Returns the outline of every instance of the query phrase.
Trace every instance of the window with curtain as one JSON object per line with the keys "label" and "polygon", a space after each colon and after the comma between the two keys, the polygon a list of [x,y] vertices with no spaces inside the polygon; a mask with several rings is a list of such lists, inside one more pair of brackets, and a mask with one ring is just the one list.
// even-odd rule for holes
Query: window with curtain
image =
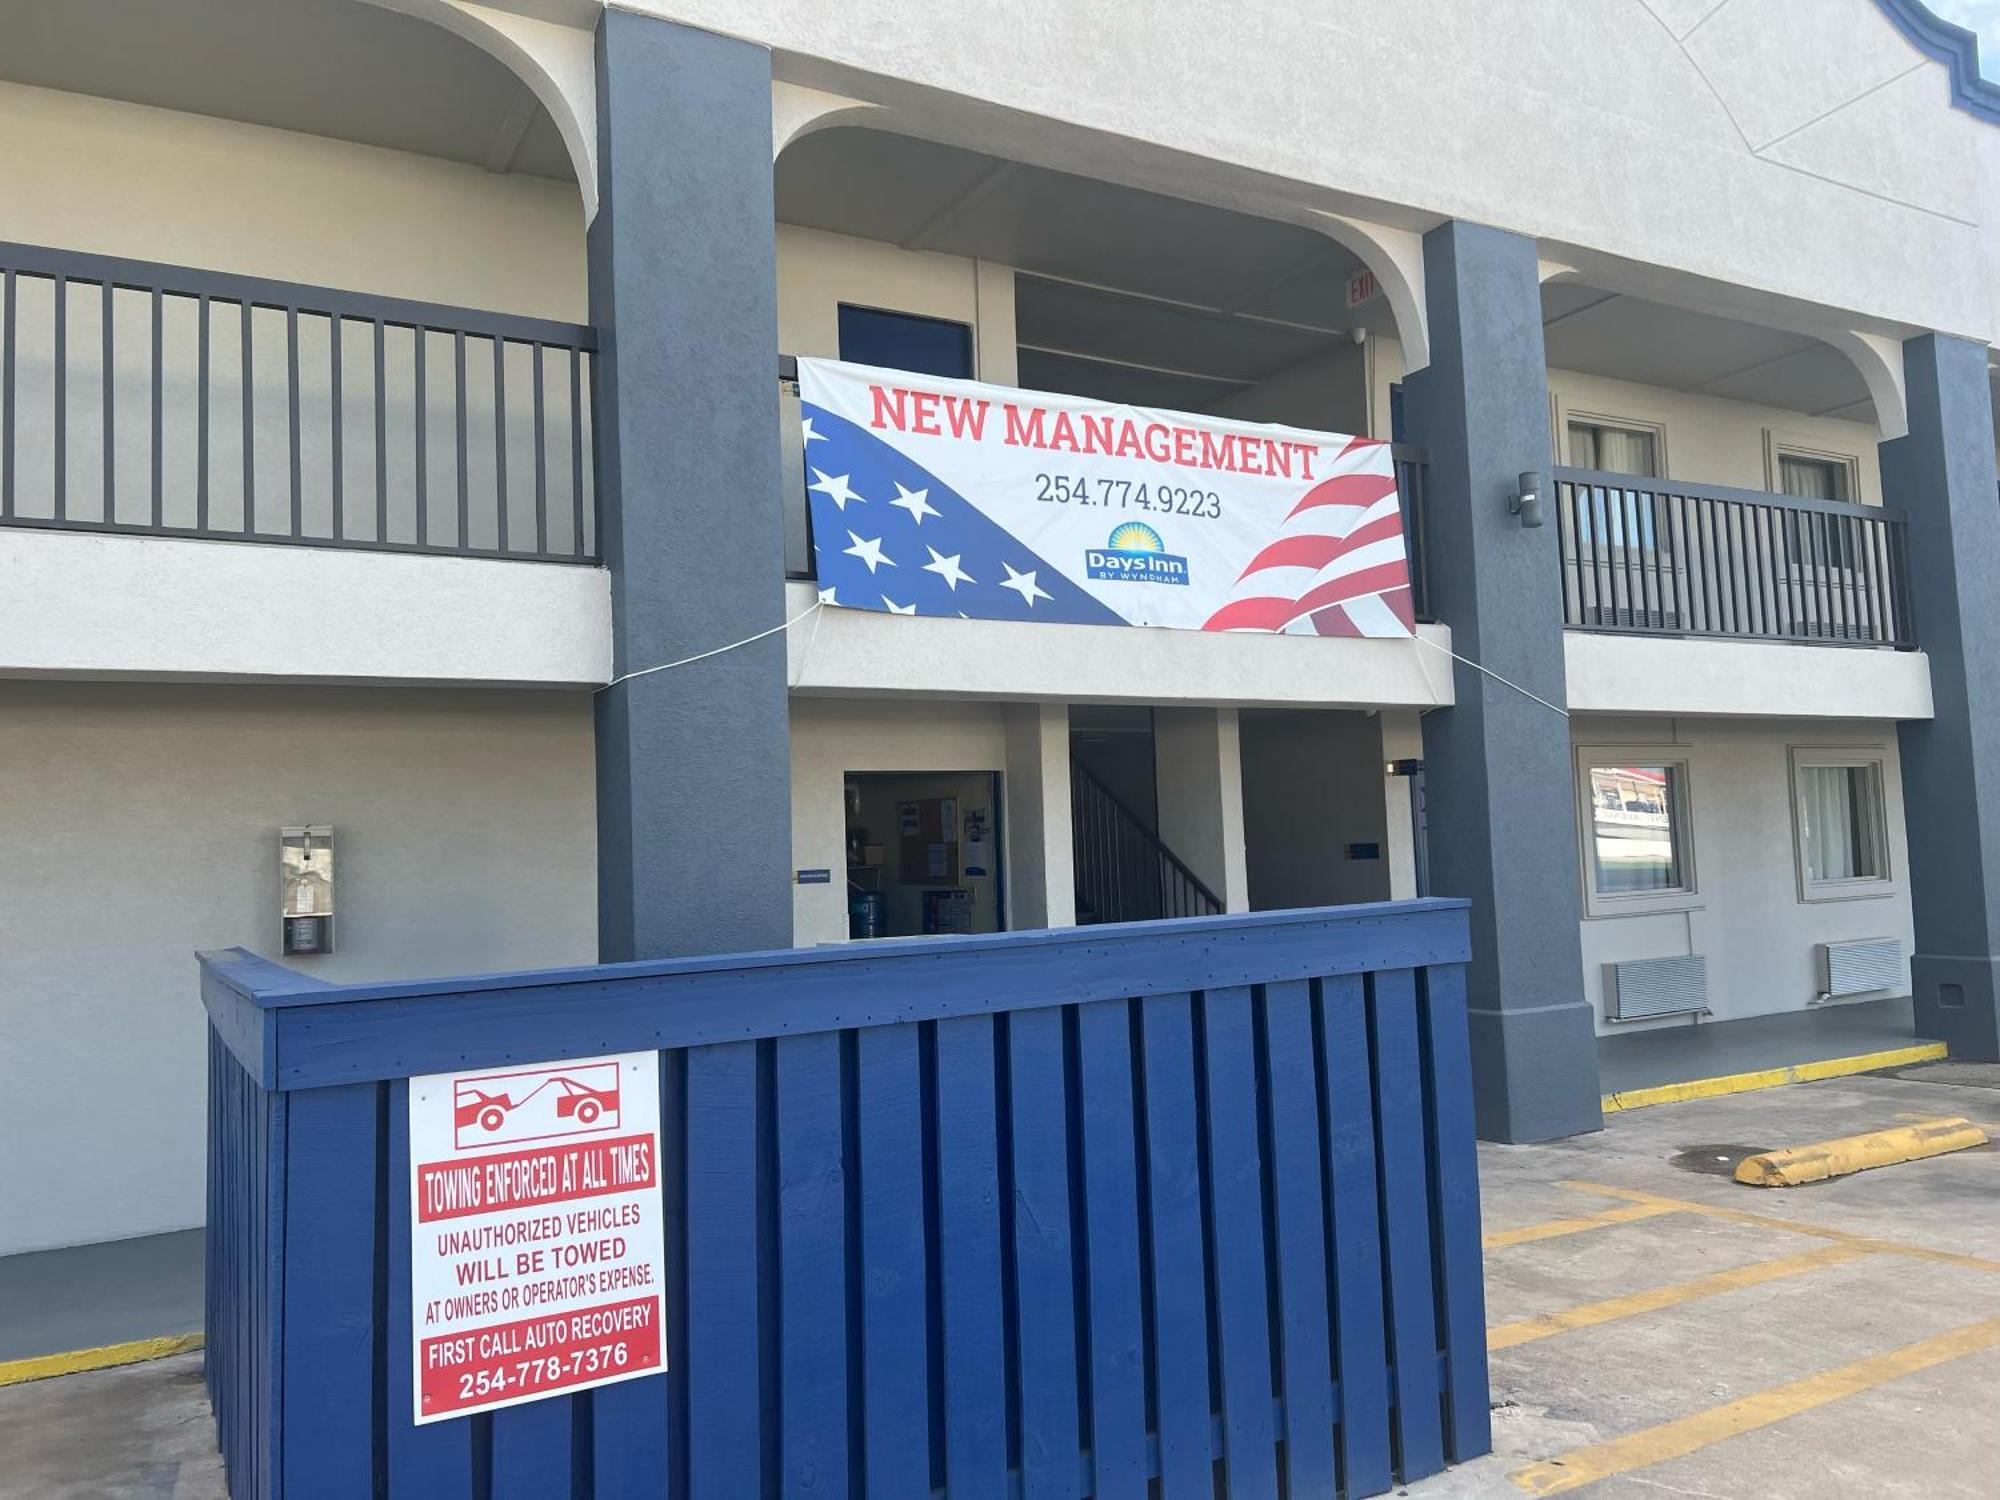
{"label": "window with curtain", "polygon": [[1581,468],[1646,477],[1658,477],[1657,434],[1649,429],[1625,427],[1573,419],[1568,425],[1570,463]]}
{"label": "window with curtain", "polygon": [[1798,763],[1795,772],[1801,864],[1808,889],[1889,878],[1883,810],[1881,762],[1872,760],[1843,763]]}
{"label": "window with curtain", "polygon": [[1781,453],[1778,457],[1779,482],[1782,494],[1793,497],[1846,502],[1851,498],[1850,471],[1848,464],[1837,459]]}
{"label": "window with curtain", "polygon": [[[1852,498],[1851,466],[1837,458],[1781,452],[1777,455],[1778,481],[1782,494],[1796,498],[1846,502]],[[1804,520],[1786,532],[1787,554],[1793,560],[1834,567],[1853,567],[1855,547],[1845,523],[1836,518]]]}
{"label": "window with curtain", "polygon": [[1587,770],[1591,823],[1592,879],[1596,895],[1616,897],[1687,890],[1681,783],[1684,768],[1677,763],[1642,765],[1590,765]]}

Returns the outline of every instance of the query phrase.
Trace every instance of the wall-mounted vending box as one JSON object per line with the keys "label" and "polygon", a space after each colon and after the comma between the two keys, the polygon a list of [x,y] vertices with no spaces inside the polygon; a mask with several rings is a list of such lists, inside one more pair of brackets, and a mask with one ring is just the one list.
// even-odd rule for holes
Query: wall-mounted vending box
{"label": "wall-mounted vending box", "polygon": [[280,863],[282,932],[282,951],[286,956],[330,954],[334,946],[334,869],[333,828],[329,825],[288,826],[281,830]]}

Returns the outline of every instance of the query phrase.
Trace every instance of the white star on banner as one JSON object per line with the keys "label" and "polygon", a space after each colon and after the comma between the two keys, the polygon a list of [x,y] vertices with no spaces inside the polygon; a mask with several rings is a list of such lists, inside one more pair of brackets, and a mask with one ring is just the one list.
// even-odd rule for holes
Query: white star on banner
{"label": "white star on banner", "polygon": [[835,587],[830,586],[818,591],[818,602],[824,605],[838,605]]}
{"label": "white star on banner", "polygon": [[915,602],[905,606],[897,604],[883,594],[883,602],[890,614],[914,616],[918,613]]}
{"label": "white star on banner", "polygon": [[1002,565],[1009,576],[998,587],[1013,589],[1018,593],[1031,610],[1036,598],[1049,599],[1053,596],[1039,587],[1036,581],[1036,570],[1017,572],[1003,560]]}
{"label": "white star on banner", "polygon": [[809,490],[825,493],[842,513],[849,501],[865,503],[865,499],[849,486],[849,475],[831,476],[815,467],[812,471],[818,481],[808,486]]}
{"label": "white star on banner", "polygon": [[865,540],[855,533],[848,531],[853,546],[842,550],[844,555],[852,555],[866,563],[872,576],[880,566],[895,566],[894,561],[883,554],[881,538]]}
{"label": "white star on banner", "polygon": [[812,442],[828,440],[827,435],[818,432],[814,429],[812,417],[807,416],[802,419],[801,426],[804,443],[808,445]]}
{"label": "white star on banner", "polygon": [[946,558],[935,549],[926,546],[932,560],[922,570],[937,573],[954,593],[959,582],[977,582],[960,568],[961,553]]}
{"label": "white star on banner", "polygon": [[914,523],[920,526],[925,515],[935,516],[941,514],[927,503],[927,488],[912,491],[896,481],[898,497],[888,503],[892,506],[905,509],[911,514]]}

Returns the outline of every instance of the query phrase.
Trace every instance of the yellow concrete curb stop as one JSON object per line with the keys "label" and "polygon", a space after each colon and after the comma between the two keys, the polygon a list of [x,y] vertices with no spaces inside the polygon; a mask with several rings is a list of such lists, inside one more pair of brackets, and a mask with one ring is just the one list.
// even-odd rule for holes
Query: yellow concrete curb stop
{"label": "yellow concrete curb stop", "polygon": [[1737,1182],[1760,1187],[1796,1186],[1854,1172],[1938,1155],[1987,1144],[1987,1132],[1962,1118],[1943,1118],[1751,1156],[1740,1162],[1734,1175]]}
{"label": "yellow concrete curb stop", "polygon": [[0,1363],[0,1387],[44,1379],[154,1360],[200,1348],[204,1343],[203,1334],[192,1333],[139,1340],[111,1345],[39,1356]]}
{"label": "yellow concrete curb stop", "polygon": [[1756,1071],[1602,1094],[1601,1111],[1606,1114],[1655,1105],[1718,1097],[1801,1082],[1815,1081],[1944,1059],[1948,1052],[1944,1043],[1926,1043],[1907,1047]]}

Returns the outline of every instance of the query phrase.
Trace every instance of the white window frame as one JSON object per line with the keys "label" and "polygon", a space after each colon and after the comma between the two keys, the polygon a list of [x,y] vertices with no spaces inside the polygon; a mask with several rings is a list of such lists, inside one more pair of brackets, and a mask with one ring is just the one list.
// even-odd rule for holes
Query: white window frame
{"label": "white window frame", "polygon": [[1846,471],[1847,503],[1857,504],[1866,503],[1862,500],[1860,462],[1858,456],[1852,453],[1818,447],[1809,442],[1792,439],[1768,427],[1765,431],[1765,458],[1766,488],[1769,493],[1782,494],[1780,459],[1786,457],[1837,465]]}
{"label": "white window frame", "polygon": [[1656,475],[1648,476],[1664,483],[1671,475],[1665,423],[1603,412],[1571,408],[1567,402],[1556,400],[1557,449],[1568,466],[1581,467],[1571,449],[1569,428],[1571,423],[1651,434],[1654,443]]}
{"label": "white window frame", "polygon": [[[1584,918],[1597,919],[1690,910],[1703,905],[1696,866],[1690,753],[1687,745],[1635,744],[1595,744],[1574,746],[1573,779]],[[1670,890],[1627,893],[1599,893],[1594,829],[1594,800],[1589,773],[1593,766],[1650,764],[1673,768],[1670,826],[1674,832],[1682,884]]]}
{"label": "white window frame", "polygon": [[[1788,747],[1788,783],[1798,897],[1803,905],[1876,898],[1897,894],[1900,887],[1895,864],[1889,820],[1888,751],[1882,746],[1795,745]],[[1877,814],[1882,875],[1831,881],[1816,881],[1810,878],[1801,805],[1802,784],[1799,772],[1805,768],[1874,766],[1876,774]]]}

